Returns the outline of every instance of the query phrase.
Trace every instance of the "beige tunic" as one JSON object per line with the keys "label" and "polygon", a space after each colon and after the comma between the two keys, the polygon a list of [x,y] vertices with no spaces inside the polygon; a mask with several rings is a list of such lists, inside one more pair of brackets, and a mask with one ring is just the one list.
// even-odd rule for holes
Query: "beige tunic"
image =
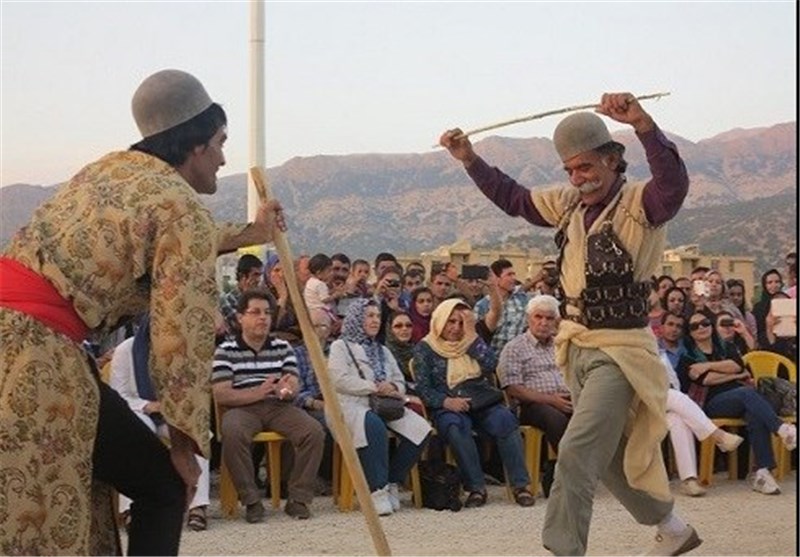
{"label": "beige tunic", "polygon": [[[174,168],[151,156],[136,152],[114,152],[85,167],[35,212],[29,225],[18,232],[5,254],[48,279],[63,296],[71,300],[78,314],[93,332],[111,332],[122,318],[150,310],[153,330],[150,369],[166,421],[191,436],[206,457],[209,452],[210,371],[214,348],[214,313],[216,305],[215,262],[219,243],[243,230],[242,224],[217,227],[196,193]],[[0,308],[0,510],[0,554],[81,554],[112,549],[90,538],[90,522],[101,529],[99,536],[109,537],[109,516],[90,516],[92,452],[98,415],[98,388],[81,347],[28,316]]]}
{"label": "beige tunic", "polygon": [[[570,371],[568,356],[569,343],[575,343],[578,347],[600,349],[614,359],[636,392],[630,411],[630,418],[625,432],[629,437],[624,459],[624,472],[631,486],[645,491],[662,500],[671,500],[666,472],[661,452],[661,442],[666,434],[666,398],[668,385],[659,359],[656,341],[649,327],[623,330],[600,329],[590,330],[580,324],[564,319],[555,340],[558,363],[568,378]],[[579,297],[585,286],[586,236],[597,232],[617,199],[622,197],[612,218],[613,230],[634,261],[634,281],[644,281],[659,273],[658,269],[664,249],[666,236],[665,227],[652,227],[647,221],[642,202],[645,183],[623,185],[622,189],[594,222],[587,234],[584,224],[585,207],[578,205],[579,195],[575,188],[561,188],[532,193],[533,202],[543,218],[554,226],[560,226],[563,219],[569,218],[566,233],[568,238],[562,265],[562,286],[566,297]],[[568,209],[573,206],[575,210],[569,215]]]}

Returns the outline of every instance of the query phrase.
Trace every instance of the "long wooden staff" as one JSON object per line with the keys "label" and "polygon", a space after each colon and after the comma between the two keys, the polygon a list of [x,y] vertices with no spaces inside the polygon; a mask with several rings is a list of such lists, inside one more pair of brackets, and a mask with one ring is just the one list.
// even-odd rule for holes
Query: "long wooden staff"
{"label": "long wooden staff", "polygon": [[[390,556],[391,552],[373,503],[365,476],[353,444],[351,435],[345,424],[337,394],[328,374],[327,366],[319,339],[312,324],[296,279],[292,254],[285,234],[277,229],[273,241],[281,262],[290,297],[301,328],[303,338],[323,396],[328,422],[341,449],[346,468],[340,473],[350,473],[359,503],[367,523],[377,555]],[[249,170],[261,201],[266,201],[271,195],[264,168],[253,167]]]}
{"label": "long wooden staff", "polygon": [[[509,120],[468,131],[454,137],[454,139],[460,139],[468,137],[471,135],[503,127],[514,124],[543,118],[549,116],[582,110],[595,109],[601,105],[594,103],[569,107],[553,110]],[[656,99],[670,95],[670,92],[662,92],[634,97],[638,100]],[[441,146],[437,144],[432,147],[436,148]]]}

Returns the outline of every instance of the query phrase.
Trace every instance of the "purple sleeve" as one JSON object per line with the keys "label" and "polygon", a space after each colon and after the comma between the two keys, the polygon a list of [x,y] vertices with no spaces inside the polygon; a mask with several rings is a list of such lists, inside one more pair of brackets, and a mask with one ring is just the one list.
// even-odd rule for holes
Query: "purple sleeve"
{"label": "purple sleeve", "polygon": [[651,180],[646,184],[643,195],[643,205],[646,217],[651,224],[657,226],[667,222],[675,216],[680,208],[688,192],[689,182],[687,171],[674,143],[669,140],[657,126],[653,130],[638,136],[644,148],[652,176]]}
{"label": "purple sleeve", "polygon": [[551,226],[543,218],[534,205],[531,196],[531,192],[495,167],[491,167],[479,156],[467,169],[467,173],[486,197],[510,216],[520,216],[532,224],[542,226]]}

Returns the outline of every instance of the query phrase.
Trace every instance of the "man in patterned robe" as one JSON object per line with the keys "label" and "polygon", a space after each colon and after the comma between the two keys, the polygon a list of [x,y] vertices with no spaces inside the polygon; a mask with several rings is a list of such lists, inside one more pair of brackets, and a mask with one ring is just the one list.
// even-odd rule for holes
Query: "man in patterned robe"
{"label": "man in patterned robe", "polygon": [[[109,504],[100,513],[92,510],[93,479],[110,484],[134,500],[128,554],[177,555],[184,507],[193,495],[199,472],[193,453],[209,456],[210,374],[214,350],[214,315],[216,307],[215,261],[218,253],[270,240],[276,227],[286,226],[278,203],[263,203],[253,224],[216,224],[198,195],[216,192],[216,173],[225,163],[226,116],[195,77],[178,70],[162,70],[144,80],[133,97],[132,113],[144,140],[121,152],[113,152],[85,167],[35,212],[29,224],[18,232],[0,259],[0,554],[84,554],[120,550]],[[148,309],[152,318],[150,367],[153,383],[170,431],[171,445],[167,449],[138,421],[121,398],[104,385],[80,344],[89,335],[109,332]]]}

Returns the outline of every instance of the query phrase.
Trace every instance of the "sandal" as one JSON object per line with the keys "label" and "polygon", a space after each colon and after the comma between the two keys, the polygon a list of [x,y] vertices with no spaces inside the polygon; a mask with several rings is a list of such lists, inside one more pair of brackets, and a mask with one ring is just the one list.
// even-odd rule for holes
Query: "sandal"
{"label": "sandal", "polygon": [[196,507],[189,510],[187,522],[188,528],[194,531],[205,531],[207,528],[207,522],[205,510],[205,507]]}
{"label": "sandal", "polygon": [[466,508],[471,508],[480,507],[485,505],[488,497],[487,493],[484,489],[483,491],[474,491],[470,492],[465,501],[464,506]]}
{"label": "sandal", "polygon": [[528,489],[524,487],[518,488],[513,491],[513,495],[515,502],[519,505],[523,507],[529,507],[535,505],[535,499]]}

